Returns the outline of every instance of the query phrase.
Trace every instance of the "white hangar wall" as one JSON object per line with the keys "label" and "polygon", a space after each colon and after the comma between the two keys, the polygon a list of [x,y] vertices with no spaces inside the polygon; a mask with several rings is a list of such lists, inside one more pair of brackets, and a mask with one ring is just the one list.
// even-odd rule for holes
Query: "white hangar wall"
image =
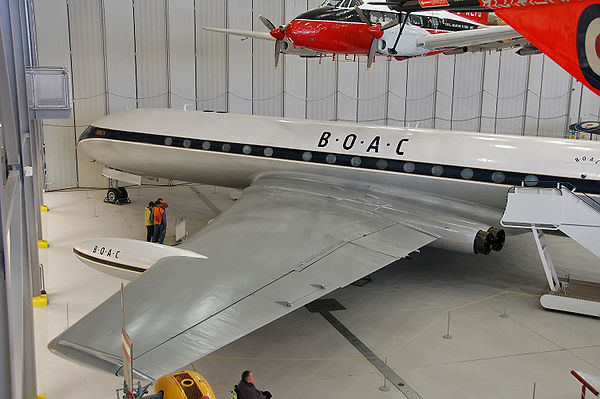
{"label": "white hangar wall", "polygon": [[314,119],[354,121],[382,125],[415,126],[505,134],[563,137],[569,124],[578,121],[599,119],[600,99],[572,78],[545,55],[519,56],[512,51],[417,58],[403,61],[378,58],[371,70],[366,71],[366,57],[342,57],[305,60],[295,56],[282,56],[278,70],[273,69],[274,51],[272,42],[232,37],[202,30],[204,26],[266,31],[257,15],[264,14],[276,25],[281,25],[303,11],[318,5],[318,0],[34,0],[39,65],[66,66],[72,73],[74,110],[72,119],[44,121],[44,134],[47,188],[51,190],[79,186],[106,186],[106,180],[100,176],[101,167],[92,163],[76,150],[76,140],[88,124],[107,113],[138,107],[170,107]]}

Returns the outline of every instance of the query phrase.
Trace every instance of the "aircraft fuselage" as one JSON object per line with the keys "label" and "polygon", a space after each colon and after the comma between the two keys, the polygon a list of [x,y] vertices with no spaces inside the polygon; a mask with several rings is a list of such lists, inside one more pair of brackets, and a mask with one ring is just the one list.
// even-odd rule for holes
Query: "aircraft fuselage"
{"label": "aircraft fuselage", "polygon": [[[399,34],[400,24],[383,31],[379,29],[383,24],[394,20],[400,14],[376,9],[363,8],[363,12],[374,26],[369,26],[360,19],[356,10],[352,8],[342,8],[326,6],[310,10],[297,16],[285,28],[286,47],[283,52],[291,48],[302,48],[328,54],[349,54],[364,55],[368,54],[371,42],[374,38],[378,40],[377,49],[377,54],[389,56],[406,57],[425,55],[436,53],[426,48],[417,46],[417,38],[425,34],[434,34],[455,31],[475,29],[482,25],[457,15],[445,11],[425,12],[417,12],[410,16],[395,48],[397,52],[393,54],[388,51],[394,44]],[[275,30],[271,35],[282,35],[279,30]]]}
{"label": "aircraft fuselage", "polygon": [[79,147],[94,160],[111,167],[138,174],[241,188],[249,186],[254,176],[262,172],[283,171],[324,175],[377,184],[400,187],[463,200],[503,209],[508,187],[524,184],[531,186],[541,185],[545,182],[561,182],[571,184],[580,192],[600,196],[600,143],[592,141],[579,141],[551,138],[481,134],[412,128],[374,126],[337,122],[325,122],[165,109],[139,109],[106,116],[89,127],[80,138]]}

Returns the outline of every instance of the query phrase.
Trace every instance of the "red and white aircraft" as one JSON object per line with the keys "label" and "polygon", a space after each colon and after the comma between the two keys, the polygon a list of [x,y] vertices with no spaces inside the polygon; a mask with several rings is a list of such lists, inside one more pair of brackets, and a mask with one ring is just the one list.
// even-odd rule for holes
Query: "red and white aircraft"
{"label": "red and white aircraft", "polygon": [[530,54],[538,51],[534,47],[510,26],[487,26],[487,13],[483,12],[456,14],[445,10],[406,12],[391,11],[389,6],[371,1],[355,0],[325,0],[320,7],[310,10],[299,15],[285,26],[276,27],[273,23],[263,16],[258,16],[270,32],[261,32],[205,27],[206,30],[241,36],[275,41],[275,65],[277,66],[280,53],[298,55],[304,57],[318,57],[331,54],[358,55],[368,55],[367,67],[370,67],[376,55],[392,56],[398,59],[442,53],[454,54],[472,51],[499,50],[510,47],[522,47],[522,53]]}
{"label": "red and white aircraft", "polygon": [[471,9],[485,9],[494,11],[496,15],[516,30],[536,48],[547,55],[574,77],[595,93],[600,95],[600,5],[597,0],[388,0],[377,4],[384,4],[397,12],[407,12],[427,10],[450,10],[457,11]]}

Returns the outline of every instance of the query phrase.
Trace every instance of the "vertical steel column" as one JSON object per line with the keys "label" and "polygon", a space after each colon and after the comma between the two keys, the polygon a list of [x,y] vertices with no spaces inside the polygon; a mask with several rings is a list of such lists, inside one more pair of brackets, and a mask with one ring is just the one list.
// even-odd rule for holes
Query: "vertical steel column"
{"label": "vertical steel column", "polygon": [[536,124],[536,136],[539,136],[539,132],[541,113],[542,100],[543,78],[545,67],[545,62],[546,56],[544,55],[542,59],[542,67],[540,85],[539,99],[538,104],[538,108]]}
{"label": "vertical steel column", "polygon": [[136,19],[135,0],[131,0],[132,2],[132,10],[133,30],[134,52],[135,77],[135,90],[136,104],[136,108],[139,108],[139,91],[138,68],[137,46],[136,23]]}
{"label": "vertical steel column", "polygon": [[[29,122],[25,85],[25,64],[29,62],[26,41],[27,34],[26,23],[26,0],[0,0],[0,91],[4,94],[0,102],[0,120],[3,124],[2,138],[6,153],[7,173],[4,189],[0,194],[0,201],[2,225],[2,256],[4,272],[4,279],[0,285],[6,284],[3,297],[0,301],[0,315],[4,312],[2,307],[6,302],[6,318],[0,319],[0,337],[4,331],[8,331],[8,347],[3,347],[2,354],[10,356],[10,370],[2,363],[0,381],[5,381],[10,371],[11,398],[16,399],[36,397],[35,357],[34,352],[31,265],[31,255],[34,251],[37,260],[37,244],[36,231],[31,214],[36,211],[33,207],[33,181],[32,177],[24,178],[24,165],[31,166],[31,142],[28,138]],[[0,344],[6,344],[6,339],[0,339]]]}
{"label": "vertical steel column", "polygon": [[171,108],[172,102],[171,74],[170,46],[170,36],[169,15],[169,11],[168,0],[164,0],[163,6],[164,10],[165,36],[165,40],[166,64],[167,92],[167,108]]}
{"label": "vertical steel column", "polygon": [[[355,122],[359,122],[359,118],[360,98],[360,57],[358,57],[356,63],[357,67],[356,98],[356,99]],[[340,76],[336,77],[336,82],[339,82],[339,77]]]}
{"label": "vertical steel column", "polygon": [[526,125],[527,119],[528,99],[529,95],[530,75],[531,65],[531,55],[527,55],[528,59],[526,71],[526,83],[524,103],[523,107],[523,111],[522,130],[521,135],[525,136]]}
{"label": "vertical steel column", "polygon": [[0,351],[0,396],[4,398],[10,398],[12,394],[11,373],[9,350],[9,342],[7,305],[6,301],[7,295],[5,280],[4,265],[4,259],[2,259],[2,265],[0,265],[0,348],[2,348]]}
{"label": "vertical steel column", "polygon": [[481,69],[481,81],[480,88],[479,109],[479,113],[478,126],[477,131],[480,132],[482,127],[483,117],[482,113],[483,109],[483,105],[485,89],[485,80],[486,58],[486,52],[483,52],[483,57]]}
{"label": "vertical steel column", "polygon": [[407,124],[407,120],[408,94],[408,87],[410,68],[409,69],[410,63],[410,59],[409,59],[407,60],[406,61],[406,70],[405,89],[404,110],[404,125],[406,128]]}
{"label": "vertical steel column", "polygon": [[389,98],[391,89],[390,88],[390,77],[391,61],[392,63],[391,58],[387,57],[386,74],[386,86],[385,84],[386,89],[384,103],[384,123],[385,125],[389,125]]}
{"label": "vertical steel column", "polygon": [[[226,35],[225,44],[225,71],[226,69],[225,90],[226,95],[225,98],[226,102],[225,107],[225,112],[230,112],[230,62],[229,51],[230,35]],[[229,1],[225,0],[224,9],[224,25],[226,29],[229,29]]]}
{"label": "vertical steel column", "polygon": [[497,133],[498,111],[499,98],[500,86],[500,82],[502,63],[502,52],[500,52],[499,57],[498,65],[497,84],[496,98],[494,116],[494,126],[493,133]]}
{"label": "vertical steel column", "polygon": [[[41,122],[37,121],[31,121],[31,144],[33,177],[33,189],[34,205],[35,209],[34,213],[36,225],[36,233],[38,241],[42,239],[43,235],[40,210],[43,203],[43,185],[44,183],[42,163],[42,149],[41,145],[42,131]],[[34,6],[32,0],[25,0],[26,6],[25,10],[26,14],[27,41],[29,58],[29,64],[32,66],[38,66],[37,42],[37,37],[35,27]]]}
{"label": "vertical steel column", "polygon": [[18,129],[16,133],[20,135],[21,147],[21,163],[24,168],[22,172],[24,197],[25,203],[23,208],[29,210],[24,213],[26,228],[24,229],[27,239],[25,247],[28,253],[32,290],[34,297],[41,294],[41,282],[39,270],[39,261],[37,241],[37,217],[39,217],[39,208],[35,208],[34,162],[33,158],[34,144],[31,138],[30,120],[27,101],[25,78],[25,66],[31,66],[31,59],[28,41],[27,10],[27,4],[25,0],[15,1],[10,13],[12,32],[12,43],[14,54],[15,80],[14,80],[17,93],[15,110],[18,116]]}
{"label": "vertical steel column", "polygon": [[106,23],[105,0],[101,0],[100,3],[101,30],[102,44],[102,54],[103,58],[104,70],[105,110],[105,114],[110,114],[110,99],[109,84],[108,69],[107,48],[106,44],[107,42],[106,27]]}
{"label": "vertical steel column", "polygon": [[[11,397],[12,393],[11,368],[9,351],[10,349],[10,344],[8,327],[7,294],[5,267],[4,247],[2,239],[0,241],[0,397],[7,398]],[[6,172],[3,161],[0,167],[1,178],[4,184]],[[3,138],[2,128],[0,126],[0,139]],[[2,139],[2,145],[4,145],[4,140]],[[3,80],[0,77],[0,82]]]}
{"label": "vertical steel column", "polygon": [[[197,30],[197,0],[193,0],[193,19],[194,51],[194,109],[198,111],[198,56],[197,49],[198,45]],[[226,105],[228,102],[228,93],[226,89]],[[226,112],[229,112],[228,104],[226,107]],[[226,38],[226,43],[228,42],[228,38]],[[226,46],[226,52],[228,51]],[[228,73],[226,79],[228,79]]]}
{"label": "vertical steel column", "polygon": [[[438,77],[439,71],[439,54],[435,54],[436,59],[434,77],[433,105],[432,116],[433,114],[432,123],[432,128],[434,129],[436,128],[437,112]],[[455,71],[454,69],[453,74],[453,88],[454,90]],[[454,64],[456,61],[456,56],[454,56]],[[450,122],[450,127],[451,125],[452,117],[451,115]],[[452,97],[451,101],[453,101],[453,90],[452,93]],[[452,105],[451,108],[452,110]]]}

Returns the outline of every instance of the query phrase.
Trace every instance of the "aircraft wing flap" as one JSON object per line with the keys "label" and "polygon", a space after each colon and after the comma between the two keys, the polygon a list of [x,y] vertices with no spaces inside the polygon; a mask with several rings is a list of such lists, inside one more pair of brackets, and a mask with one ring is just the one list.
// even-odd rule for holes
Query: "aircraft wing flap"
{"label": "aircraft wing flap", "polygon": [[421,241],[429,239],[433,240],[431,235],[399,224],[395,224],[372,234],[362,237],[352,242],[358,245],[388,255],[395,258],[401,258],[407,255],[416,248],[420,248]]}
{"label": "aircraft wing flap", "polygon": [[[288,176],[267,176],[256,180],[236,204],[210,223],[182,246],[203,253],[207,259],[172,256],[161,259],[125,288],[125,303],[127,330],[134,343],[134,368],[137,375],[153,379],[183,366],[338,288],[349,284],[435,240],[435,236],[402,225],[377,211],[377,206],[361,200],[367,192],[360,189],[340,190],[325,182]],[[121,347],[120,327],[121,323],[119,296],[118,292],[48,344],[50,349],[61,356],[114,373],[119,371]]]}
{"label": "aircraft wing flap", "polygon": [[417,46],[426,48],[432,51],[460,47],[465,47],[488,44],[494,42],[500,42],[508,40],[520,39],[522,36],[510,26],[494,26],[492,27],[437,34],[425,35],[417,40]]}

